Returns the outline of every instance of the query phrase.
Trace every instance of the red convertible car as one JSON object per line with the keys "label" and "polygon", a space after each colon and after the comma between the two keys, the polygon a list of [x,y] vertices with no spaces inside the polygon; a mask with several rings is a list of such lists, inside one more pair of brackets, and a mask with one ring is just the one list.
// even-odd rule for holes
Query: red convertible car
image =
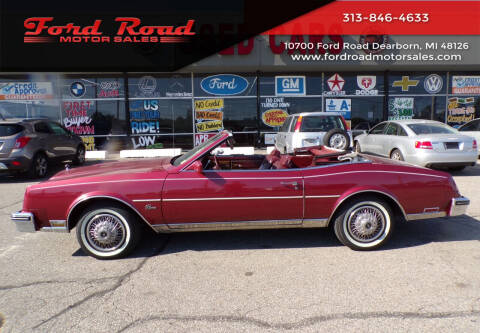
{"label": "red convertible car", "polygon": [[298,149],[292,154],[281,154],[276,150],[267,155],[228,155],[214,154],[212,150],[225,144],[233,144],[232,133],[224,131],[186,153],[170,159],[150,159],[108,163],[62,171],[47,181],[27,187],[22,211],[13,213],[11,217],[21,231],[43,231],[68,232],[76,227],[78,242],[87,254],[103,259],[126,256],[140,240],[143,224],[157,232],[171,232],[240,229],[285,228],[307,228],[326,227],[333,224],[333,229],[340,242],[356,250],[369,250],[383,245],[392,233],[395,222],[400,219],[407,221],[464,214],[470,201],[461,196],[453,179],[449,174],[386,159],[328,149],[321,146]]}

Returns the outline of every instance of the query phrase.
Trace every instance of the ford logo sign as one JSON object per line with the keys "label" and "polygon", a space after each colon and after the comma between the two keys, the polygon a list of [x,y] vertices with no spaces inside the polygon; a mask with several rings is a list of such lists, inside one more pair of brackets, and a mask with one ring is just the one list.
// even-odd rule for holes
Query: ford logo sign
{"label": "ford logo sign", "polygon": [[248,81],[244,78],[240,76],[231,74],[219,74],[204,78],[201,82],[201,86],[202,90],[209,94],[216,95],[236,95],[241,93],[245,91],[248,86]]}

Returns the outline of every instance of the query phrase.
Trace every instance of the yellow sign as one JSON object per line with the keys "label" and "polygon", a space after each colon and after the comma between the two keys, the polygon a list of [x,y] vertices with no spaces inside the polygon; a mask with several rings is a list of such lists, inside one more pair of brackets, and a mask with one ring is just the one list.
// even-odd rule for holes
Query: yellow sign
{"label": "yellow sign", "polygon": [[223,112],[221,111],[196,111],[195,114],[195,118],[198,120],[223,120]]}
{"label": "yellow sign", "polygon": [[210,121],[198,123],[197,122],[196,127],[198,132],[202,132],[217,131],[223,129],[223,122],[219,120],[213,120],[215,121]]}
{"label": "yellow sign", "polygon": [[83,136],[85,137],[81,137],[83,142],[85,146],[86,151],[94,151],[95,149],[95,144],[94,137],[92,136]]}
{"label": "yellow sign", "polygon": [[395,87],[401,87],[403,92],[407,92],[409,89],[409,87],[414,87],[418,85],[419,81],[420,80],[411,80],[410,81],[409,76],[402,76],[402,80],[398,80],[393,82],[392,86]]}
{"label": "yellow sign", "polygon": [[195,100],[195,110],[198,111],[215,110],[222,109],[224,106],[224,100],[222,99],[203,99],[201,100]]}
{"label": "yellow sign", "polygon": [[279,109],[269,109],[262,114],[262,121],[267,125],[271,127],[277,127],[282,126],[284,122],[288,115],[288,114],[285,110]]}

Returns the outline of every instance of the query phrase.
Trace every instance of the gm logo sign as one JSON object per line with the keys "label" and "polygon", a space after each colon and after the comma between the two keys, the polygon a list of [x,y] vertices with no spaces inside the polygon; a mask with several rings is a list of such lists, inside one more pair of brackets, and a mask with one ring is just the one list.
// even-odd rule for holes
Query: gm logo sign
{"label": "gm logo sign", "polygon": [[305,76],[275,76],[275,94],[278,96],[287,96],[306,95],[306,83]]}

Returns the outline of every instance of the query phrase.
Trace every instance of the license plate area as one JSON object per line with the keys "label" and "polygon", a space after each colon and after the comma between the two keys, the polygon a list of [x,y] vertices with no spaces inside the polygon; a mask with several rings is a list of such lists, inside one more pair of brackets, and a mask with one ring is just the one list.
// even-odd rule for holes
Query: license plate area
{"label": "license plate area", "polygon": [[444,142],[444,146],[446,150],[458,150],[459,148],[459,143],[457,142]]}

